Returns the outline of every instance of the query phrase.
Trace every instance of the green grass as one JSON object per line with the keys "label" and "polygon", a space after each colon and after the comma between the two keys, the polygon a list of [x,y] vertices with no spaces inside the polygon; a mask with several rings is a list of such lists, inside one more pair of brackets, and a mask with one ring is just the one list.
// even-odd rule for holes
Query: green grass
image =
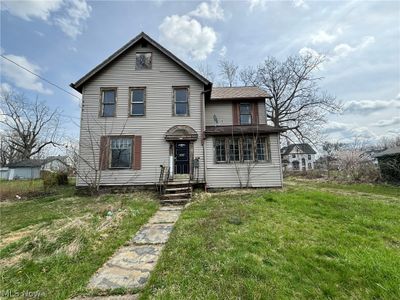
{"label": "green grass", "polygon": [[35,193],[43,191],[43,181],[39,179],[37,180],[10,180],[12,181],[5,180],[1,180],[0,183],[1,196],[0,198],[1,200],[8,199],[16,199],[16,195],[23,196],[23,195]]}
{"label": "green grass", "polygon": [[397,188],[374,187],[370,188],[363,185],[347,186],[329,185],[330,190],[318,189],[297,182],[283,191],[258,190],[215,193],[208,197],[199,194],[199,200],[185,210],[177,224],[152,276],[142,295],[142,299],[334,299],[400,299],[400,199],[393,197],[398,192]]}
{"label": "green grass", "polygon": [[[154,195],[150,193],[137,193],[121,195],[105,195],[96,198],[75,196],[71,188],[61,190],[58,195],[36,198],[28,201],[0,203],[1,214],[0,281],[1,290],[13,292],[38,291],[42,299],[66,299],[75,295],[87,293],[86,286],[90,277],[116,250],[132,237],[142,224],[156,211],[158,205],[154,200]],[[108,211],[113,212],[110,217]]]}

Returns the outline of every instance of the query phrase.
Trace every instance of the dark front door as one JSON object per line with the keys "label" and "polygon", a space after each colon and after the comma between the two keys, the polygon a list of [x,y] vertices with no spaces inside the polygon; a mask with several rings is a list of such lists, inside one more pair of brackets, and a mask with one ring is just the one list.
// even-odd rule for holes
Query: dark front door
{"label": "dark front door", "polygon": [[189,142],[176,142],[175,145],[175,174],[189,174]]}

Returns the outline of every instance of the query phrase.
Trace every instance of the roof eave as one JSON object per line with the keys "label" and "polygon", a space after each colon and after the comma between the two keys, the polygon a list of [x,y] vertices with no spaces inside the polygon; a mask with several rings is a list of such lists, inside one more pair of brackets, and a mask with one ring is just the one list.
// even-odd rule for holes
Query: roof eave
{"label": "roof eave", "polygon": [[207,79],[177,57],[171,52],[143,32],[142,32],[127,43],[102,62],[95,67],[90,71],[74,83],[71,83],[70,86],[78,92],[82,93],[82,88],[85,82],[86,82],[104,68],[110,63],[116,59],[127,50],[135,44],[141,39],[144,39],[161,52],[183,68],[195,77],[206,85],[211,87],[212,82]]}

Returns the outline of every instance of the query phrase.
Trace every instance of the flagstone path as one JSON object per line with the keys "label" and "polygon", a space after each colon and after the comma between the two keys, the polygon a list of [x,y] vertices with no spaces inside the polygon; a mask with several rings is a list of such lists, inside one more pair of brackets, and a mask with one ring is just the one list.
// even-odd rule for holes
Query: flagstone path
{"label": "flagstone path", "polygon": [[151,218],[137,233],[131,240],[129,244],[119,249],[93,276],[90,280],[88,287],[89,289],[104,290],[110,290],[119,288],[138,289],[143,288],[150,276],[151,272],[155,266],[163,248],[169,237],[175,223],[178,219],[181,213],[183,206],[166,206],[159,209]]}

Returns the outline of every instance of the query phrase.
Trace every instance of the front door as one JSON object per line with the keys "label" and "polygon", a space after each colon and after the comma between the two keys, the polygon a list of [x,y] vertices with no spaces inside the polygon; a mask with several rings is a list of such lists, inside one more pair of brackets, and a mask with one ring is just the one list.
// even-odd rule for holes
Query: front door
{"label": "front door", "polygon": [[175,174],[189,174],[189,142],[176,142],[175,145]]}

